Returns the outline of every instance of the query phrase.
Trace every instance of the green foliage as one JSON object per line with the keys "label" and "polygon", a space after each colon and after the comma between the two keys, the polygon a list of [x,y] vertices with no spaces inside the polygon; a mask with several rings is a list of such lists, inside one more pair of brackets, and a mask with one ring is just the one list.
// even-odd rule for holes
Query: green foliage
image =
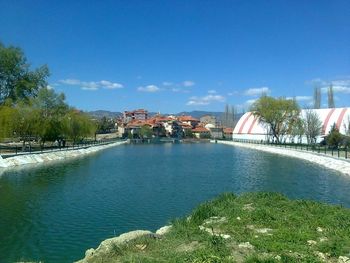
{"label": "green foliage", "polygon": [[337,128],[335,124],[334,123],[329,134],[327,137],[326,141],[328,146],[336,148],[340,145],[343,139],[343,137],[340,133],[338,128]]}
{"label": "green foliage", "polygon": [[108,118],[104,116],[99,120],[97,122],[97,133],[103,134],[104,133],[108,133],[113,129],[115,128],[115,124],[113,120],[114,119],[108,119]]}
{"label": "green foliage", "polygon": [[143,138],[151,138],[153,134],[153,132],[151,128],[149,128],[151,127],[147,125],[143,125],[140,130],[140,136]]}
{"label": "green foliage", "polygon": [[187,138],[194,138],[194,135],[191,129],[185,129],[184,131],[186,139]]}
{"label": "green foliage", "polygon": [[21,49],[13,46],[6,47],[0,43],[0,104],[3,104],[8,99],[12,99],[14,103],[19,100],[28,99],[37,95],[37,92],[42,88],[47,86],[46,78],[49,76],[49,71],[46,65],[34,70],[30,70],[30,65]]}
{"label": "green foliage", "polygon": [[76,143],[82,140],[87,137],[92,136],[95,134],[97,128],[95,123],[93,122],[92,121],[88,115],[77,110],[73,109],[72,109],[68,111],[68,113],[64,116],[63,121],[63,128],[64,136],[69,139],[73,141],[73,143]]}
{"label": "green foliage", "polygon": [[259,117],[259,121],[265,124],[273,137],[279,143],[283,137],[288,133],[293,122],[299,118],[300,109],[295,100],[287,100],[283,98],[275,98],[267,96],[263,96],[254,103],[251,108],[255,116]]}
{"label": "green foliage", "polygon": [[12,107],[6,106],[0,106],[0,140],[4,138],[11,137],[13,136],[13,133],[15,125],[17,114],[16,110]]}

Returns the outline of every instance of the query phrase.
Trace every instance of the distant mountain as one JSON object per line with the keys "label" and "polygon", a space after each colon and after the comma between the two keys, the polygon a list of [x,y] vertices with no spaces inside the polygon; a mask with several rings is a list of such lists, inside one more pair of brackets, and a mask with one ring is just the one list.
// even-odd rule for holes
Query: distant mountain
{"label": "distant mountain", "polygon": [[[162,113],[162,115],[177,115],[175,116],[189,115],[193,117],[198,119],[203,116],[206,115],[210,115],[214,116],[218,119],[216,120],[221,120],[223,116],[224,112],[201,111],[194,111],[186,112],[188,111],[184,111],[174,114]],[[98,110],[94,111],[91,111],[87,113],[96,118],[100,119],[101,117],[114,118],[124,115],[123,114],[122,112],[115,112],[103,110]],[[237,120],[244,114],[236,114],[235,119]],[[149,116],[153,116],[157,114],[156,112],[149,112]]]}
{"label": "distant mountain", "polygon": [[223,114],[223,112],[219,112],[203,111],[194,111],[188,112],[184,111],[184,112],[177,113],[176,115],[178,116],[185,115],[189,115],[195,118],[199,118],[198,119],[203,116],[207,115],[211,115],[216,117],[220,119]]}
{"label": "distant mountain", "polygon": [[103,117],[110,118],[115,118],[122,115],[122,113],[120,112],[114,112],[103,110],[95,110],[97,111],[93,111],[87,112],[88,114],[95,118],[100,119]]}

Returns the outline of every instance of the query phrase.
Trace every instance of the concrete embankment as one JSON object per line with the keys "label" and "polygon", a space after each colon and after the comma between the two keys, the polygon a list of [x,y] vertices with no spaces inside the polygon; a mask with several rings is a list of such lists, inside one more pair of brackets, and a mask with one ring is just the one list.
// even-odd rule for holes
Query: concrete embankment
{"label": "concrete embankment", "polygon": [[282,148],[278,148],[274,146],[263,145],[255,144],[242,143],[230,141],[217,141],[217,143],[247,148],[251,149],[258,150],[270,153],[297,158],[311,162],[325,167],[330,169],[335,170],[347,175],[350,175],[350,161],[345,160],[327,156],[320,154],[309,152],[298,150]]}
{"label": "concrete embankment", "polygon": [[31,164],[38,164],[67,159],[70,159],[97,152],[98,151],[126,143],[126,140],[117,142],[101,145],[86,147],[87,148],[74,149],[48,152],[27,154],[25,155],[18,155],[4,159],[0,155],[0,169],[15,167]]}

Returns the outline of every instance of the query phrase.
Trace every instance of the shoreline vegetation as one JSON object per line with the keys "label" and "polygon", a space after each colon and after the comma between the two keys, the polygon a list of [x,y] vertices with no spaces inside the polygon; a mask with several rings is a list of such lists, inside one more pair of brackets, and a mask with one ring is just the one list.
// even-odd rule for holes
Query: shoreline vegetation
{"label": "shoreline vegetation", "polygon": [[213,142],[233,146],[241,147],[271,153],[300,159],[317,164],[325,167],[339,172],[346,175],[350,175],[350,162],[344,159],[337,158],[316,153],[299,150],[292,149],[280,148],[272,146],[256,144],[252,144],[230,141],[222,141],[218,140]]}
{"label": "shoreline vegetation", "polygon": [[231,193],[225,193],[212,200],[199,205],[189,216],[172,220],[170,226],[163,227],[155,233],[143,230],[132,231],[103,241],[97,249],[86,250],[85,257],[77,263],[110,262],[194,262],[198,263],[247,262],[336,262],[346,263],[350,261],[350,209],[339,206],[304,200],[291,200],[283,195],[276,193],[248,193],[237,196]]}

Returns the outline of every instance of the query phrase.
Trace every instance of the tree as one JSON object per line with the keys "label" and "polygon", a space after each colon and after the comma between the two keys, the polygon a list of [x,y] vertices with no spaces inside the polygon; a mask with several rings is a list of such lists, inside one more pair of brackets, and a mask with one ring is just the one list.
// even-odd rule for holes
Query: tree
{"label": "tree", "polygon": [[64,136],[67,138],[72,140],[74,144],[90,136],[94,136],[96,131],[96,124],[92,121],[88,115],[74,109],[72,109],[64,116],[63,121],[63,126]]}
{"label": "tree", "polygon": [[99,120],[97,122],[98,127],[97,128],[97,132],[100,133],[108,133],[115,127],[115,123],[114,123],[113,119],[108,119],[108,118],[104,116]]}
{"label": "tree", "polygon": [[30,69],[30,65],[21,49],[12,46],[6,47],[0,43],[0,104],[2,104],[8,99],[12,99],[14,102],[36,96],[37,92],[42,88],[47,86],[46,78],[49,76],[49,71],[47,66],[45,65],[33,70]]}
{"label": "tree", "polygon": [[13,137],[13,133],[17,119],[18,114],[14,108],[6,105],[2,105],[4,106],[0,106],[0,140],[4,138],[11,137]]}
{"label": "tree", "polygon": [[345,133],[347,136],[350,136],[350,114],[347,119],[344,123],[344,127]]}
{"label": "tree", "polygon": [[38,129],[41,125],[42,119],[41,121],[40,115],[37,109],[33,109],[33,107],[25,102],[26,101],[20,101],[16,106],[15,108],[16,112],[16,121],[14,127],[14,135],[19,137],[22,140],[23,144],[23,149],[24,151],[26,142],[30,142],[37,137],[37,133]]}
{"label": "tree", "polygon": [[143,138],[151,138],[153,134],[153,132],[149,125],[143,125],[140,130],[140,136]]}
{"label": "tree", "polygon": [[39,127],[37,127],[37,134],[40,140],[40,144],[41,143],[43,147],[46,141],[55,141],[63,138],[63,129],[63,119],[65,115],[68,111],[68,106],[65,102],[65,97],[63,93],[58,94],[54,92],[54,90],[44,88],[39,90],[38,94],[36,98],[32,99],[32,103],[33,107],[38,113],[41,120],[41,123]]}
{"label": "tree", "polygon": [[318,113],[310,109],[307,109],[305,112],[305,116],[303,120],[304,128],[307,139],[308,144],[312,144],[316,143],[317,137],[321,134],[322,126],[322,122],[320,119]]}
{"label": "tree", "polygon": [[304,124],[303,120],[302,119],[298,117],[295,121],[294,119],[290,125],[290,131],[291,139],[294,140],[294,138],[297,138],[299,144],[300,143],[302,142],[302,138],[305,133]]}
{"label": "tree", "polygon": [[296,102],[292,100],[288,100],[283,98],[275,98],[267,96],[264,96],[259,99],[252,105],[251,110],[261,123],[265,124],[266,127],[270,132],[274,140],[279,143],[282,139],[288,132],[292,123],[299,117],[300,109]]}
{"label": "tree", "polygon": [[338,128],[337,128],[336,124],[333,124],[330,131],[329,135],[327,136],[326,143],[331,147],[337,148],[341,143],[343,139],[343,137],[340,133]]}

